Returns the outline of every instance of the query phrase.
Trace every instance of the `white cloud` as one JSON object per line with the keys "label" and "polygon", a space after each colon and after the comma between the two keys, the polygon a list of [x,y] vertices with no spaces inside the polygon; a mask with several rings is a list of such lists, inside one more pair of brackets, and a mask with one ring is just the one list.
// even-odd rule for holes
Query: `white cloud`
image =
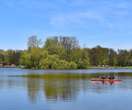
{"label": "white cloud", "polygon": [[59,14],[52,16],[50,20],[50,24],[55,26],[58,25],[56,26],[60,25],[58,26],[63,26],[71,24],[75,24],[76,25],[85,23],[87,21],[94,21],[99,22],[103,20],[104,18],[98,14],[94,12],[73,12],[71,13],[67,13]]}
{"label": "white cloud", "polygon": [[[69,12],[61,12],[54,15],[49,18],[50,19],[50,23],[52,26],[59,27],[64,27],[74,25],[82,25],[82,26],[86,23],[87,26],[90,23],[95,23],[95,22],[99,25],[104,27],[108,29],[112,29],[113,27],[117,27],[117,24],[128,22],[123,19],[129,17],[131,12],[129,9],[131,9],[130,6],[130,2],[126,1],[128,0],[123,0],[114,2],[114,0],[79,0],[64,0],[70,3],[69,4],[71,3],[72,6],[79,6],[81,7],[77,7],[77,11],[75,7],[74,7],[73,11]],[[86,6],[88,7],[85,7]]]}

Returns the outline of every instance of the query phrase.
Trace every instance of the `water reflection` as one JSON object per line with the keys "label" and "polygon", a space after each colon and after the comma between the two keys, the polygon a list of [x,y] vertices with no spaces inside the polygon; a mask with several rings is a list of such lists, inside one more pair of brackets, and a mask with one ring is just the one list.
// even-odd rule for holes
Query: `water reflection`
{"label": "water reflection", "polygon": [[92,84],[90,80],[82,80],[84,79],[76,80],[69,80],[53,79],[55,80],[47,79],[48,80],[37,79],[27,78],[26,81],[26,86],[28,93],[29,99],[33,102],[35,102],[37,99],[38,94],[39,96],[39,92],[42,92],[44,97],[48,101],[71,101],[76,100],[80,92],[87,93],[94,93],[98,94],[110,92],[110,91],[118,89],[129,90],[127,89],[132,90],[131,80],[125,80],[125,82],[120,84],[111,85],[105,84]]}
{"label": "water reflection", "polygon": [[51,80],[53,81],[49,80],[46,80],[44,86],[44,91],[45,95],[48,100],[57,100],[55,101],[60,100],[65,100],[63,101],[70,100],[74,100],[77,96],[79,89],[81,88],[80,85],[79,81],[71,80]]}
{"label": "water reflection", "polygon": [[[59,76],[59,79],[55,76],[51,77],[52,76],[43,79],[37,78],[32,78],[12,77],[8,77],[8,75],[28,74],[33,73],[40,74],[42,71],[27,70],[11,69],[0,69],[0,109],[3,110],[57,110],[109,110],[117,109],[122,110],[130,110],[132,109],[131,105],[132,99],[132,73],[126,73],[118,74],[119,76],[123,81],[123,82],[119,84],[115,84],[97,83],[92,83],[88,78],[86,73],[89,73],[90,69],[88,72],[87,70],[83,71],[81,70],[80,72],[74,71],[74,75],[71,74],[69,78],[64,74]],[[96,72],[100,72],[100,71],[96,69],[92,71]],[[77,77],[75,74],[76,72],[79,74]],[[84,74],[79,75],[84,71]],[[56,72],[55,75],[57,74]]]}
{"label": "water reflection", "polygon": [[105,84],[99,83],[101,84],[95,84],[91,83],[91,81],[87,79],[49,79],[43,80],[45,79],[29,78],[13,78],[7,77],[5,78],[0,78],[0,90],[4,89],[8,89],[8,90],[13,88],[14,89],[21,89],[26,91],[30,101],[33,103],[34,103],[37,101],[38,97],[40,98],[44,98],[44,100],[51,101],[72,101],[77,99],[81,92],[82,93],[93,93],[97,94],[106,93],[115,90],[123,89],[124,90],[132,90],[132,81],[129,77],[129,79],[125,78],[127,79],[124,78],[124,82],[120,84],[116,85]]}
{"label": "water reflection", "polygon": [[89,82],[88,79],[86,82],[82,80],[56,80],[58,79],[50,80],[44,80],[28,78],[26,80],[26,88],[28,92],[29,99],[33,102],[34,102],[38,99],[37,98],[38,95],[41,91],[45,97],[47,101],[68,101],[75,100],[77,97],[79,93],[79,91],[84,90],[85,92],[87,88],[88,89],[89,86],[86,85],[90,83]]}
{"label": "water reflection", "polygon": [[41,88],[40,87],[40,80],[35,79],[31,79],[29,77],[26,81],[26,87],[28,95],[29,98],[31,102],[36,102],[38,94]]}

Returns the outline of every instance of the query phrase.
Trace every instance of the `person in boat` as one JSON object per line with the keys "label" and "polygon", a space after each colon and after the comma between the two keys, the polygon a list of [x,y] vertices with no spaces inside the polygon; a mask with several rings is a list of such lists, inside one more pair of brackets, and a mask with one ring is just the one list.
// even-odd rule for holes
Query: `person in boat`
{"label": "person in boat", "polygon": [[106,76],[102,76],[101,79],[103,79],[103,80],[107,78]]}
{"label": "person in boat", "polygon": [[112,74],[111,79],[113,79],[114,81],[115,78],[114,74],[113,76]]}
{"label": "person in boat", "polygon": [[101,79],[101,76],[98,76],[95,78],[100,79]]}
{"label": "person in boat", "polygon": [[97,79],[106,80],[104,79],[114,80],[115,79],[114,75],[110,75],[108,76],[102,75],[104,76],[97,76]]}
{"label": "person in boat", "polygon": [[116,76],[112,75],[111,76],[110,75],[108,79],[113,80],[116,78],[114,77]]}

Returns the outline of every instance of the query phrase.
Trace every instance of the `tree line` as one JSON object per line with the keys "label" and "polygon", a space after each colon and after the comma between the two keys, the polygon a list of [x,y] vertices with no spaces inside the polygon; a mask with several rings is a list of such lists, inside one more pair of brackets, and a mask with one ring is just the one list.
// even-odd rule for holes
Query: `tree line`
{"label": "tree line", "polygon": [[19,66],[21,65],[22,66],[25,68],[36,69],[86,69],[90,67],[105,67],[118,66],[122,67],[127,66],[132,66],[132,50],[126,50],[120,49],[117,51],[113,50],[115,49],[100,47],[102,46],[97,46],[93,48],[81,48],[79,44],[79,42],[75,37],[63,36],[56,36],[47,38],[45,42],[43,44],[43,41],[36,36],[32,36],[30,37],[29,37],[27,45],[28,45],[28,48],[25,50],[11,50],[3,51],[5,50],[0,50],[0,64],[6,65],[7,64],[13,64]]}

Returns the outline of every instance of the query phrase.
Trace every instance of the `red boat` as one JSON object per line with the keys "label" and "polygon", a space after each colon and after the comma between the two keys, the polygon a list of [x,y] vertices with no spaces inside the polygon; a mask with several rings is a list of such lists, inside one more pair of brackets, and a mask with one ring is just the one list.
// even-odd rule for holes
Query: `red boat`
{"label": "red boat", "polygon": [[91,79],[91,81],[105,81],[108,82],[106,81],[110,82],[108,81],[112,82],[110,81],[117,82],[121,82],[123,80],[115,79],[102,79],[94,78],[96,79]]}
{"label": "red boat", "polygon": [[118,84],[123,80],[117,79],[104,79],[94,78],[96,79],[92,79],[90,80],[94,83],[107,83],[114,84]]}

